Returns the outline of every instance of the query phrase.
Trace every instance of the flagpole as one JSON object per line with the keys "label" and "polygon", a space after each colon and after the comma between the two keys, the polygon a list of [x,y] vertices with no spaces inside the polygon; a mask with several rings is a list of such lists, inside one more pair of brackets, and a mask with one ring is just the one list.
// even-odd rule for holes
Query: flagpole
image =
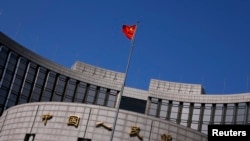
{"label": "flagpole", "polygon": [[137,29],[139,21],[137,21],[135,31],[133,37],[131,41],[130,53],[129,54],[127,65],[126,67],[124,80],[121,88],[120,95],[118,98],[116,109],[116,113],[114,121],[112,130],[111,134],[110,141],[113,141],[113,138],[114,134],[117,121],[118,117],[119,110],[121,99],[123,95],[124,88],[126,83],[127,75],[129,68],[132,55],[134,46],[134,42]]}

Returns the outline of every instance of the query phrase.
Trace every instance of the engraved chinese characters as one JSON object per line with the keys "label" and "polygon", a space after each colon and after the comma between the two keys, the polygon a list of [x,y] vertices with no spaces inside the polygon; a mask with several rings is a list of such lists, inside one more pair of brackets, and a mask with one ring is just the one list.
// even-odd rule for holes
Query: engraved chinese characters
{"label": "engraved chinese characters", "polygon": [[[143,136],[141,135],[145,132],[141,132],[141,128],[140,127],[135,125],[130,127],[130,131],[126,133],[132,138],[135,137],[142,141],[143,140]],[[77,129],[80,124],[80,116],[76,115],[70,115],[67,117],[64,118],[67,119],[67,125],[69,126],[73,126]],[[96,128],[100,127],[104,127],[99,130],[105,130],[112,131],[112,124],[109,124],[104,121],[97,121],[95,125]],[[44,126],[46,126],[48,121],[49,120],[53,118],[54,121],[54,116],[52,114],[48,113],[42,115],[42,119]],[[162,135],[161,133],[159,138],[158,136],[158,140],[163,141],[172,141],[172,137],[171,135],[167,133],[163,133]],[[53,124],[53,121],[50,121],[50,123],[52,122]],[[56,116],[55,119],[56,121]]]}
{"label": "engraved chinese characters", "polygon": [[172,141],[172,136],[168,134],[166,134],[168,135],[165,134],[161,135],[161,141]]}
{"label": "engraved chinese characters", "polygon": [[42,115],[42,122],[43,120],[45,127],[47,123],[48,122],[46,121],[50,119],[54,116],[49,113],[46,114]]}
{"label": "engraved chinese characters", "polygon": [[107,129],[110,130],[112,130],[112,127],[111,126],[104,123],[104,122],[101,121],[96,123],[96,127],[98,127],[102,126]]}
{"label": "engraved chinese characters", "polygon": [[72,125],[76,127],[77,128],[79,124],[80,118],[79,116],[71,115],[70,117],[69,115],[68,122],[67,124],[69,125]]}
{"label": "engraved chinese characters", "polygon": [[139,134],[140,130],[140,127],[134,126],[132,126],[131,129],[130,133],[129,133],[131,137],[136,136],[141,140],[143,140],[142,136]]}

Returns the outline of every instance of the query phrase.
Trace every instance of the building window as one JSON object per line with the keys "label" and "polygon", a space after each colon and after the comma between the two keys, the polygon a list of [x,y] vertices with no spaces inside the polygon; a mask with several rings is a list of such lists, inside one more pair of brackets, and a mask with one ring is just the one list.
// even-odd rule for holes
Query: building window
{"label": "building window", "polygon": [[107,105],[105,106],[111,107],[115,107],[116,102],[117,98],[117,93],[119,93],[115,90],[110,90],[110,92],[108,98]]}
{"label": "building window", "polygon": [[36,73],[36,69],[37,65],[31,62],[30,62],[27,73],[26,75],[27,75],[25,79],[26,79],[26,82],[33,83]]}
{"label": "building window", "polygon": [[155,98],[150,98],[150,102],[149,111],[148,115],[154,116],[158,116],[157,112],[158,110],[159,105],[158,107],[159,104],[159,99]]}
{"label": "building window", "polygon": [[96,97],[97,90],[97,86],[94,85],[90,85],[88,90],[87,95],[85,102],[87,103],[94,104],[94,101]]}
{"label": "building window", "polygon": [[8,55],[8,49],[2,46],[0,46],[0,80],[1,82],[3,72],[4,70],[5,65]]}
{"label": "building window", "polygon": [[197,130],[198,130],[199,120],[200,122],[201,104],[199,103],[195,103],[194,102],[193,107],[192,113],[193,111],[192,115],[191,126],[191,128]]}
{"label": "building window", "polygon": [[91,141],[91,139],[82,138],[78,138],[78,140],[76,141]]}
{"label": "building window", "polygon": [[238,103],[237,108],[236,120],[236,124],[245,124],[246,110],[246,106],[247,108],[246,103]]}
{"label": "building window", "polygon": [[187,124],[189,121],[189,117],[190,113],[189,115],[190,109],[190,103],[183,103],[182,109],[181,112],[181,119],[180,124],[186,126],[187,126]]}
{"label": "building window", "polygon": [[122,96],[120,105],[120,109],[122,109],[126,110],[140,113],[144,114],[145,112],[146,104],[146,100],[142,100],[129,97]]}
{"label": "building window", "polygon": [[107,89],[105,88],[100,88],[98,94],[96,104],[98,105],[102,105],[102,107],[105,103],[105,101],[107,93]]}
{"label": "building window", "polygon": [[177,123],[177,119],[179,111],[179,102],[173,101],[172,104],[170,117],[170,121],[174,121],[172,122]]}
{"label": "building window", "polygon": [[[15,95],[19,95],[22,85],[25,74],[25,72],[27,65],[27,60],[21,57],[22,58],[19,58],[18,68],[16,72],[16,76],[14,80],[14,82],[12,88],[12,94]],[[17,97],[16,99],[12,99],[16,102],[13,103],[16,103]]]}
{"label": "building window", "polygon": [[4,71],[6,71],[3,74],[3,80],[0,80],[0,85],[2,84],[1,88],[2,87],[6,87],[5,88],[9,89],[14,75],[16,63],[17,63],[17,55],[11,52],[9,55],[9,56],[6,66],[7,66]]}
{"label": "building window", "polygon": [[54,93],[52,101],[62,101],[62,96],[64,92],[66,83],[67,80],[65,79],[67,79],[66,76],[60,75],[57,79],[57,85],[56,83],[55,93]]}
{"label": "building window", "polygon": [[250,124],[250,103],[247,103],[248,110],[247,115],[248,113],[247,118],[247,124]]}
{"label": "building window", "polygon": [[210,121],[212,108],[212,104],[205,104],[203,116],[203,123],[209,123]]}
{"label": "building window", "polygon": [[73,97],[75,92],[76,84],[76,80],[72,79],[71,78],[68,82],[65,93],[64,100],[62,101],[71,102],[73,101]]}
{"label": "building window", "polygon": [[87,84],[83,82],[80,82],[77,87],[77,88],[74,101],[77,102],[82,103],[84,100],[87,87]]}
{"label": "building window", "polygon": [[35,84],[32,94],[31,98],[31,102],[35,102],[40,101],[41,94],[42,92],[42,88],[43,90],[46,75],[46,71],[48,71],[44,68],[40,67],[38,70],[37,76],[36,77]]}
{"label": "building window", "polygon": [[235,108],[234,104],[227,104],[225,108],[225,122],[223,123],[228,124],[233,124],[234,122],[234,118]]}
{"label": "building window", "polygon": [[37,65],[31,62],[30,62],[28,66],[25,78],[25,81],[22,87],[21,94],[21,95],[18,102],[20,104],[29,102],[29,100],[33,84],[36,73],[36,67]]}
{"label": "building window", "polygon": [[160,111],[159,116],[161,119],[167,119],[167,116],[169,112],[168,109],[169,111],[169,101],[167,100],[161,100],[160,110],[159,113]]}
{"label": "building window", "polygon": [[0,91],[0,106],[1,110],[0,108],[0,114],[2,114],[3,110],[3,108],[5,101],[7,97],[8,91],[6,88],[1,88]]}
{"label": "building window", "polygon": [[205,104],[201,106],[204,106],[204,110],[203,115],[202,125],[201,129],[202,133],[203,133],[207,134],[208,126],[209,122],[210,123],[212,108],[212,104]]}
{"label": "building window", "polygon": [[34,141],[35,137],[35,134],[26,134],[24,140],[25,141]]}
{"label": "building window", "polygon": [[215,110],[214,113],[214,124],[220,124],[222,121],[223,105],[224,104],[216,104]]}
{"label": "building window", "polygon": [[52,96],[54,87],[55,87],[56,79],[56,73],[50,71],[47,76],[45,86],[44,90],[45,88],[45,90],[41,98],[41,101],[50,101]]}

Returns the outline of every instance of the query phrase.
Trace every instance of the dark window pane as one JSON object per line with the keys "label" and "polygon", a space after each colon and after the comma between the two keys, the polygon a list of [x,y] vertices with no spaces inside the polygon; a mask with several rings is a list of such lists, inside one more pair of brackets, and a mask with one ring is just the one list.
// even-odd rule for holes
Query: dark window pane
{"label": "dark window pane", "polygon": [[57,82],[56,89],[56,93],[62,95],[63,94],[66,82],[66,77],[64,76],[59,76]]}
{"label": "dark window pane", "polygon": [[11,71],[12,73],[15,69],[15,66],[17,62],[17,55],[14,53],[9,54],[11,55],[7,63],[8,63],[7,66],[7,70]]}
{"label": "dark window pane", "polygon": [[149,110],[148,114],[152,116],[158,116],[157,113],[158,108],[159,104],[159,99],[154,98],[150,98],[150,101]]}
{"label": "dark window pane", "polygon": [[183,103],[183,105],[181,110],[181,114],[180,121],[181,119],[180,124],[186,126],[187,126],[188,121],[189,117],[190,113],[189,115],[190,109],[190,103]]}
{"label": "dark window pane", "polygon": [[7,48],[6,48],[2,46],[0,46],[0,80],[1,80],[3,73],[3,72],[5,65],[6,62],[8,57],[8,52]]}
{"label": "dark window pane", "polygon": [[65,93],[65,97],[64,101],[71,102],[74,100],[71,98],[73,98],[76,85],[76,80],[69,80],[67,85]]}
{"label": "dark window pane", "polygon": [[6,101],[8,91],[3,89],[4,88],[0,88],[0,105],[4,105],[5,99]]}
{"label": "dark window pane", "polygon": [[246,115],[246,103],[238,103],[237,110],[236,124],[244,124],[245,123],[245,119],[244,118]]}
{"label": "dark window pane", "polygon": [[46,69],[45,69],[41,67],[38,69],[38,71],[37,78],[36,78],[34,90],[33,89],[31,100],[32,102],[39,101],[40,98],[42,93],[42,88],[44,84],[46,73]]}
{"label": "dark window pane", "polygon": [[25,81],[32,83],[33,83],[35,76],[36,68],[36,64],[35,64],[31,62],[30,62],[27,72],[26,76]]}
{"label": "dark window pane", "polygon": [[120,109],[128,110],[131,111],[140,113],[144,114],[145,113],[146,105],[146,101],[144,100],[137,99],[129,97],[122,96],[120,105]]}
{"label": "dark window pane", "polygon": [[104,105],[105,103],[105,101],[107,93],[107,89],[105,88],[100,88],[97,98],[97,100],[96,104],[99,105]]}
{"label": "dark window pane", "polygon": [[27,60],[23,58],[20,58],[20,62],[18,66],[17,76],[24,77],[25,70],[27,66]]}
{"label": "dark window pane", "polygon": [[222,121],[222,116],[223,108],[223,104],[216,104],[215,110],[214,113],[214,123],[217,124],[221,123]]}
{"label": "dark window pane", "polygon": [[21,95],[19,100],[18,103],[18,104],[27,103],[28,101],[28,97]]}
{"label": "dark window pane", "polygon": [[86,83],[80,82],[77,89],[75,99],[76,102],[83,102],[83,100],[85,96],[86,89],[87,85]]}
{"label": "dark window pane", "polygon": [[41,95],[42,89],[38,86],[37,85],[34,89],[34,90],[32,94],[31,100],[32,102],[39,101]]}
{"label": "dark window pane", "polygon": [[173,101],[171,109],[170,120],[176,122],[179,110],[179,102]]}
{"label": "dark window pane", "polygon": [[235,111],[235,107],[234,104],[227,104],[225,111],[225,124],[233,124],[233,119]]}
{"label": "dark window pane", "polygon": [[14,106],[16,102],[17,98],[17,94],[13,93],[11,93],[9,99],[8,98],[7,108]]}
{"label": "dark window pane", "polygon": [[22,91],[22,95],[27,96],[25,97],[29,97],[31,89],[31,83],[27,82],[26,82],[24,86]]}
{"label": "dark window pane", "polygon": [[90,85],[87,95],[86,99],[86,103],[90,103],[94,104],[94,102],[96,95],[96,91],[97,87],[93,85]]}
{"label": "dark window pane", "polygon": [[78,140],[76,141],[91,141],[91,139],[82,138],[78,138]]}
{"label": "dark window pane", "polygon": [[212,108],[212,104],[205,104],[203,116],[203,122],[208,123],[210,122]]}
{"label": "dark window pane", "polygon": [[7,59],[8,53],[8,49],[2,46],[0,46],[0,66],[4,66],[5,62]]}
{"label": "dark window pane", "polygon": [[16,77],[14,81],[14,84],[12,88],[12,91],[18,92],[19,93],[21,87],[22,81],[22,80],[17,77]]}
{"label": "dark window pane", "polygon": [[4,88],[9,89],[11,84],[11,83],[14,73],[9,71],[6,71],[6,72],[3,79],[2,86],[2,87],[6,87]]}
{"label": "dark window pane", "polygon": [[35,135],[37,134],[26,134],[24,140],[25,141],[34,141],[35,139]]}
{"label": "dark window pane", "polygon": [[165,100],[161,100],[160,110],[159,113],[160,111],[159,116],[160,118],[165,119],[167,118],[167,116],[169,105],[169,101]]}
{"label": "dark window pane", "polygon": [[111,107],[115,107],[115,105],[117,97],[117,91],[113,90],[111,90],[109,96],[108,95],[107,105],[105,106]]}
{"label": "dark window pane", "polygon": [[58,95],[56,93],[53,97],[53,101],[61,101],[62,97],[62,95]]}
{"label": "dark window pane", "polygon": [[157,111],[158,103],[151,103],[150,106],[149,111],[149,115],[153,116],[157,116]]}
{"label": "dark window pane", "polygon": [[50,101],[52,95],[52,91],[50,91],[46,90],[43,95],[41,99],[41,101]]}
{"label": "dark window pane", "polygon": [[54,72],[49,72],[48,77],[46,83],[46,87],[45,85],[46,89],[48,89],[52,90],[53,89],[56,82],[55,83],[56,75]]}

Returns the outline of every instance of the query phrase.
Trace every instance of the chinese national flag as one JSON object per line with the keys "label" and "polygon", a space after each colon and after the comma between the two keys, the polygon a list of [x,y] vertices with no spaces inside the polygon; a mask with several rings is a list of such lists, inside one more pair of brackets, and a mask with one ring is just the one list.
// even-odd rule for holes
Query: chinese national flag
{"label": "chinese national flag", "polygon": [[133,37],[135,33],[136,27],[136,25],[128,26],[130,25],[123,25],[122,27],[122,31],[125,35],[127,38],[131,40]]}

